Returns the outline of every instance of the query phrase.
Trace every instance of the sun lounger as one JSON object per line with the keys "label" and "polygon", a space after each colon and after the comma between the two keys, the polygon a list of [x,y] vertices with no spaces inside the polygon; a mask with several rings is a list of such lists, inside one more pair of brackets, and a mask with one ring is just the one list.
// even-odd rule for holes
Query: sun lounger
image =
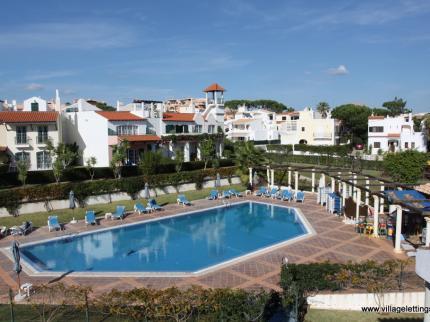
{"label": "sun lounger", "polygon": [[278,198],[284,201],[286,200],[291,201],[293,198],[293,194],[288,190],[283,190],[278,196]]}
{"label": "sun lounger", "polygon": [[96,220],[95,213],[93,210],[90,210],[86,212],[85,217],[85,223],[88,225],[94,225],[96,224]]}
{"label": "sun lounger", "polygon": [[242,194],[235,189],[230,189],[229,191],[231,195],[233,195],[237,197],[242,197]]}
{"label": "sun lounger", "polygon": [[218,199],[218,194],[219,194],[217,190],[212,190],[210,193],[210,195],[208,197],[209,200],[214,200]]}
{"label": "sun lounger", "polygon": [[277,197],[278,193],[278,189],[277,188],[273,188],[265,195],[268,197],[270,197],[274,199]]}
{"label": "sun lounger", "polygon": [[149,210],[153,211],[157,210],[161,210],[163,208],[159,205],[158,205],[155,199],[150,199],[147,205]]}
{"label": "sun lounger", "polygon": [[232,194],[227,190],[224,190],[222,193],[222,197],[225,198],[231,198]]}
{"label": "sun lounger", "polygon": [[267,188],[262,186],[261,186],[258,191],[256,191],[255,195],[258,196],[264,196],[267,192]]}
{"label": "sun lounger", "polygon": [[178,195],[177,199],[177,203],[180,204],[184,205],[183,206],[187,205],[191,205],[191,202],[189,201],[188,200],[185,196],[186,195]]}
{"label": "sun lounger", "polygon": [[114,219],[124,219],[125,213],[125,206],[119,205],[117,205],[116,210],[112,215],[111,218]]}
{"label": "sun lounger", "polygon": [[47,224],[48,222],[48,227],[49,231],[56,230],[61,230],[61,226],[59,222],[58,221],[58,216],[54,215],[53,216],[49,216],[48,219]]}
{"label": "sun lounger", "polygon": [[[25,235],[32,231],[33,230],[33,226],[31,221],[25,221],[19,226],[14,226],[10,228],[10,233],[15,236],[18,235]],[[3,227],[6,229],[3,235],[3,233],[0,233],[0,235],[4,236],[5,236],[7,231],[6,227]]]}
{"label": "sun lounger", "polygon": [[141,203],[136,203],[134,206],[134,211],[140,214],[141,214],[145,213],[149,211],[149,209],[148,209]]}
{"label": "sun lounger", "polygon": [[305,198],[305,195],[303,191],[298,191],[296,194],[296,201],[299,202],[299,201],[303,203]]}

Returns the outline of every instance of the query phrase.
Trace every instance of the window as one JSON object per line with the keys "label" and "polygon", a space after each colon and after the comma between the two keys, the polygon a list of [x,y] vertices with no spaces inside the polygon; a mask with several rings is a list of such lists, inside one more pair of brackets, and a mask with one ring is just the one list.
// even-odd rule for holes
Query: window
{"label": "window", "polygon": [[406,141],[404,145],[406,150],[407,148],[408,150],[409,146],[408,141],[407,143]]}
{"label": "window", "polygon": [[48,126],[38,126],[38,130],[37,143],[46,143],[48,140]]}
{"label": "window", "polygon": [[215,133],[215,125],[209,125],[208,128],[208,133],[212,134]]}
{"label": "window", "polygon": [[39,111],[39,104],[37,102],[33,102],[32,104],[31,102],[31,110],[32,112],[36,112]]}
{"label": "window", "polygon": [[15,161],[17,162],[21,161],[25,161],[29,163],[30,163],[30,154],[26,152],[19,152],[15,154]]}
{"label": "window", "polygon": [[194,125],[193,128],[193,133],[201,133],[202,131],[202,125]]}
{"label": "window", "polygon": [[37,164],[37,169],[47,169],[51,168],[51,158],[48,152],[46,151],[36,152]]}
{"label": "window", "polygon": [[129,135],[134,135],[138,134],[138,127],[135,125],[120,125],[116,127],[116,131],[118,136]]}
{"label": "window", "polygon": [[26,144],[27,142],[27,136],[26,127],[24,126],[17,126],[16,129],[16,144]]}
{"label": "window", "polygon": [[378,148],[378,150],[381,146],[380,142],[374,142],[373,146],[374,148]]}
{"label": "window", "polygon": [[383,126],[372,126],[374,127],[369,127],[369,132],[373,133],[377,133],[384,132],[384,130]]}
{"label": "window", "polygon": [[285,121],[287,120],[287,117],[286,116],[282,116],[282,120]]}
{"label": "window", "polygon": [[138,163],[139,159],[139,154],[138,150],[132,149],[128,149],[127,152],[127,165],[136,165]]}
{"label": "window", "polygon": [[415,142],[411,142],[411,148],[414,149],[415,149]]}
{"label": "window", "polygon": [[188,125],[172,125],[168,124],[170,125],[166,125],[166,133],[173,134],[189,133],[189,130]]}
{"label": "window", "polygon": [[273,115],[269,115],[269,120],[273,120]]}
{"label": "window", "polygon": [[305,127],[303,127],[301,128],[302,132],[305,132]]}

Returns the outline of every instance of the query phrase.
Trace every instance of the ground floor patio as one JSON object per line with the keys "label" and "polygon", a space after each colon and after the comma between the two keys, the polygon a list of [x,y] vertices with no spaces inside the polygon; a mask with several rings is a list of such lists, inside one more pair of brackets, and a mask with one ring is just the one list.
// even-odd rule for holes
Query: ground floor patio
{"label": "ground floor patio", "polygon": [[[289,263],[303,263],[329,261],[338,262],[373,260],[380,262],[390,259],[406,259],[405,254],[396,254],[393,250],[393,242],[382,238],[375,238],[355,233],[353,225],[347,225],[342,222],[342,218],[330,214],[321,206],[317,204],[316,194],[306,194],[305,203],[288,203],[283,201],[251,196],[230,199],[232,203],[246,199],[253,200],[263,200],[269,203],[288,205],[299,208],[317,233],[313,236],[210,272],[199,276],[185,277],[85,277],[65,276],[60,278],[27,276],[24,271],[21,275],[22,283],[29,282],[34,284],[60,280],[62,282],[69,285],[78,283],[84,285],[91,286],[96,294],[111,290],[115,288],[121,290],[142,287],[164,288],[169,286],[186,287],[193,285],[197,285],[214,288],[225,287],[249,289],[272,289],[279,290],[280,268],[283,258],[287,256]],[[99,225],[87,227],[83,222],[72,225],[67,223],[65,231],[48,232],[47,226],[40,228],[26,236],[17,237],[20,243],[40,240],[73,233],[146,220],[150,218],[167,216],[185,211],[182,206],[171,204],[165,206],[163,211],[145,215],[130,214],[124,221],[116,221],[101,219]],[[12,270],[13,262],[0,252],[0,298],[3,302],[7,300],[7,289],[16,287],[16,276]],[[406,290],[412,290],[423,289],[423,281],[415,275],[413,264],[405,274],[405,284]],[[192,210],[203,209],[222,204],[223,200],[196,200],[188,209]],[[0,241],[0,247],[8,247],[14,237],[9,236]]]}

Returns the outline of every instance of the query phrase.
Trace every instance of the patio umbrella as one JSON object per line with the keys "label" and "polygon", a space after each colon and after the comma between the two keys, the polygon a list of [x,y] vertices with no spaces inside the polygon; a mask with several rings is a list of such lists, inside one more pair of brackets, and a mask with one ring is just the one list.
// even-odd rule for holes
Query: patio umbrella
{"label": "patio umbrella", "polygon": [[74,219],[74,213],[75,203],[74,192],[71,190],[69,193],[69,209],[72,209],[73,213],[73,221]]}
{"label": "patio umbrella", "polygon": [[12,253],[14,260],[14,266],[13,270],[17,273],[17,276],[18,290],[20,290],[20,277],[19,275],[22,270],[22,268],[20,264],[20,252],[19,243],[15,240],[14,240],[11,247]]}
{"label": "patio umbrella", "polygon": [[145,183],[145,185],[143,197],[145,199],[149,199],[150,195],[149,191],[149,187],[148,183]]}
{"label": "patio umbrella", "polygon": [[319,187],[322,188],[324,187],[324,179],[322,175],[321,174],[319,181]]}
{"label": "patio umbrella", "polygon": [[221,180],[220,175],[218,172],[216,175],[216,187],[220,187],[221,185]]}

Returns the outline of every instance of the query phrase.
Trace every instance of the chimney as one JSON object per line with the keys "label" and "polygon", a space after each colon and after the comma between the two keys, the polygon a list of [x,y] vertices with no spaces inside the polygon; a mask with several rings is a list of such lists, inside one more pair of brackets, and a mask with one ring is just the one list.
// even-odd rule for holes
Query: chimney
{"label": "chimney", "polygon": [[119,111],[120,109],[120,102],[121,101],[117,100],[116,105],[116,111]]}
{"label": "chimney", "polygon": [[56,88],[55,104],[55,111],[60,112],[61,112],[61,102],[59,92],[58,88],[57,90]]}
{"label": "chimney", "polygon": [[13,111],[17,111],[17,105],[16,100],[12,100],[12,109]]}

